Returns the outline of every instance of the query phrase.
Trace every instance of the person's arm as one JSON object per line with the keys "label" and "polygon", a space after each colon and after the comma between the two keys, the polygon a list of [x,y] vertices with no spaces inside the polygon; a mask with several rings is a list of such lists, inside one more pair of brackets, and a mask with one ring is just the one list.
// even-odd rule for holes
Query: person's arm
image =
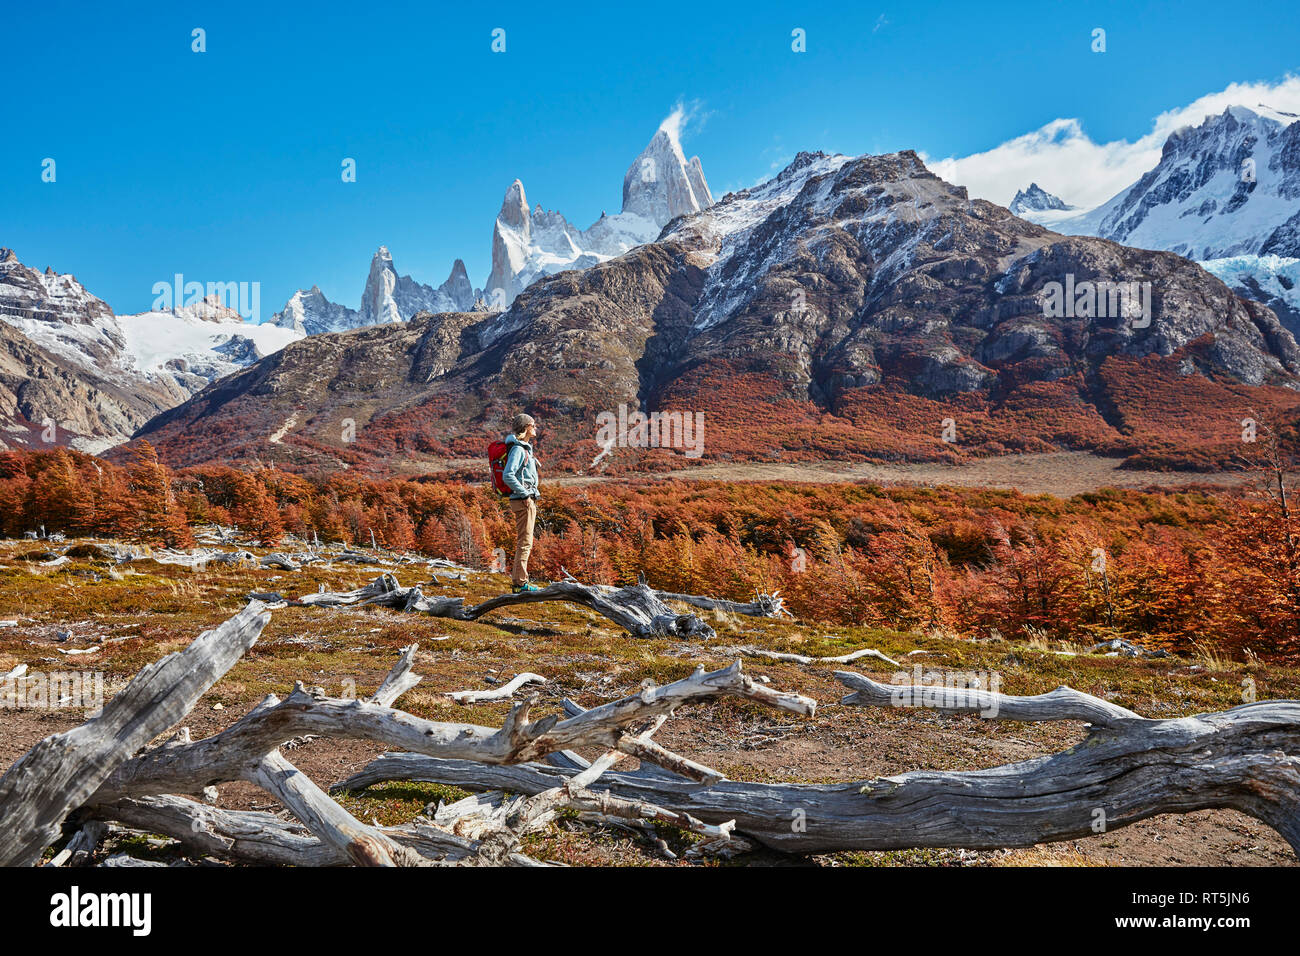
{"label": "person's arm", "polygon": [[503,470],[502,476],[505,483],[513,493],[525,496],[529,494],[520,481],[520,473],[526,458],[524,451],[519,445],[511,445],[507,457]]}

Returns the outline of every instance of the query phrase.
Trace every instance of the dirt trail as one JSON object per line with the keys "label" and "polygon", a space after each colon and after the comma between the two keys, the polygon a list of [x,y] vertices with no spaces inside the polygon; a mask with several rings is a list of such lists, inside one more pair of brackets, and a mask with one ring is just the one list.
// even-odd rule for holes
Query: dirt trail
{"label": "dirt trail", "polygon": [[[1200,486],[1236,487],[1250,480],[1248,473],[1237,471],[1195,472],[1169,472],[1121,469],[1121,458],[1099,456],[1086,450],[1012,455],[981,459],[957,465],[938,463],[881,463],[830,461],[790,462],[732,462],[704,460],[701,464],[668,471],[633,473],[612,476],[601,474],[548,474],[543,470],[543,483],[574,486],[610,481],[701,480],[832,483],[848,481],[1014,489],[1026,494],[1050,494],[1067,497],[1108,487],[1134,489]],[[414,470],[421,474],[484,471],[484,463],[475,459],[451,459],[422,463]]]}
{"label": "dirt trail", "polygon": [[[1192,485],[1240,486],[1249,476],[1241,472],[1166,472],[1120,469],[1121,460],[1081,451],[1000,456],[958,465],[935,463],[903,463],[893,464],[834,462],[754,463],[709,462],[693,467],[650,474],[643,477],[706,480],[816,482],[866,481],[1015,489],[1024,493],[1069,496],[1108,487],[1140,489],[1150,487],[1182,487]],[[553,480],[560,484],[573,485],[609,480],[598,476],[561,476]]]}

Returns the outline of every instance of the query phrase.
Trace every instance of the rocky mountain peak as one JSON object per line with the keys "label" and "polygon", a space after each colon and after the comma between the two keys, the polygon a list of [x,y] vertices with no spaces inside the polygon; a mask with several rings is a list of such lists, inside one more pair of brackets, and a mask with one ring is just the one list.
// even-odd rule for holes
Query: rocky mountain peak
{"label": "rocky mountain peak", "polygon": [[1013,214],[1020,215],[1025,212],[1053,210],[1068,210],[1076,208],[1065,202],[1055,195],[1044,190],[1036,183],[1031,183],[1027,189],[1018,191],[1008,208]]}
{"label": "rocky mountain peak", "polygon": [[520,179],[515,179],[507,189],[497,218],[499,222],[515,229],[526,230],[530,220],[530,211],[523,184]]}
{"label": "rocky mountain peak", "polygon": [[687,162],[674,131],[661,127],[628,169],[624,177],[622,210],[652,221],[661,227],[675,218],[705,209],[714,203],[697,156]]}
{"label": "rocky mountain peak", "polygon": [[1167,138],[1158,164],[1128,188],[1094,210],[1068,218],[1045,217],[1037,220],[1067,234],[1099,236],[1136,247],[1167,250],[1200,260],[1269,253],[1284,256],[1300,255],[1300,126],[1297,116],[1267,107],[1228,106],[1221,114],[1207,116],[1200,125],[1182,127]]}
{"label": "rocky mountain peak", "polygon": [[443,294],[450,300],[456,311],[469,311],[473,306],[476,296],[465,265],[462,259],[457,258],[454,262],[449,277],[437,290]]}
{"label": "rocky mountain peak", "polygon": [[[910,150],[881,156],[802,155],[779,176],[675,221],[662,234],[595,268],[544,276],[503,315],[430,315],[357,341],[301,342],[227,382],[228,403],[193,401],[152,423],[144,433],[169,455],[221,455],[224,446],[195,441],[197,435],[246,436],[229,422],[256,419],[270,435],[307,394],[320,409],[353,409],[361,402],[354,370],[360,362],[396,371],[394,388],[375,413],[384,425],[347,450],[383,458],[391,453],[394,431],[436,428],[446,448],[477,447],[484,412],[524,382],[547,403],[555,447],[575,460],[592,460],[592,418],[607,404],[697,410],[709,416],[709,455],[771,454],[753,445],[752,403],[780,409],[779,453],[816,455],[831,444],[863,454],[949,454],[938,438],[918,439],[916,421],[939,421],[956,407],[987,414],[994,449],[1157,447],[1166,431],[1136,437],[1121,430],[1158,393],[1158,407],[1204,409],[1252,401],[1247,385],[1300,385],[1300,348],[1269,309],[1235,297],[1224,283],[1177,255],[1049,232],[936,177]],[[1050,289],[1135,284],[1140,310],[1053,312]],[[1197,442],[1220,442],[1239,418],[1234,405],[1218,433],[1203,428]],[[1025,409],[1054,424],[1026,439]],[[337,438],[317,427],[312,454]],[[588,242],[595,227],[567,235]]]}
{"label": "rocky mountain peak", "polygon": [[187,316],[200,321],[214,323],[233,323],[241,325],[245,324],[244,319],[236,309],[230,308],[217,293],[206,296],[203,300],[189,305],[175,307],[171,310],[172,314]]}
{"label": "rocky mountain peak", "polygon": [[391,255],[386,247],[381,245],[373,256],[368,277],[362,295],[361,310],[362,324],[369,325],[401,322],[402,318],[394,297],[398,280]]}
{"label": "rocky mountain peak", "polygon": [[528,205],[523,185],[517,178],[507,190],[492,233],[492,268],[485,290],[488,308],[499,310],[509,305],[521,291],[542,275],[592,266],[655,239],[670,220],[706,209],[714,203],[698,157],[684,158],[677,132],[676,119],[664,122],[624,175],[622,212],[612,217],[604,213],[586,230],[574,226],[557,210]]}

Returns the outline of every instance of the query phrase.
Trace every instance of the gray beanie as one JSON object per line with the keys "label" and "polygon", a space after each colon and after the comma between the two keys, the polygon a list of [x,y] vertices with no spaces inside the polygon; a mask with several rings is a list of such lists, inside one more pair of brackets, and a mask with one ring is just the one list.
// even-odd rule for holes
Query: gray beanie
{"label": "gray beanie", "polygon": [[528,426],[536,424],[533,417],[525,413],[521,413],[514,416],[512,420],[511,427],[512,433],[517,435],[522,433]]}

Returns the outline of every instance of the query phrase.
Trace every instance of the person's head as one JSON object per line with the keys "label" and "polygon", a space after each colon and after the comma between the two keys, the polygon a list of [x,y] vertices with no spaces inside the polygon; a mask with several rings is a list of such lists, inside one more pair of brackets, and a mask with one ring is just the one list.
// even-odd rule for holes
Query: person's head
{"label": "person's head", "polygon": [[535,419],[526,413],[521,413],[514,416],[511,425],[512,433],[521,441],[530,442],[537,436],[537,427]]}

